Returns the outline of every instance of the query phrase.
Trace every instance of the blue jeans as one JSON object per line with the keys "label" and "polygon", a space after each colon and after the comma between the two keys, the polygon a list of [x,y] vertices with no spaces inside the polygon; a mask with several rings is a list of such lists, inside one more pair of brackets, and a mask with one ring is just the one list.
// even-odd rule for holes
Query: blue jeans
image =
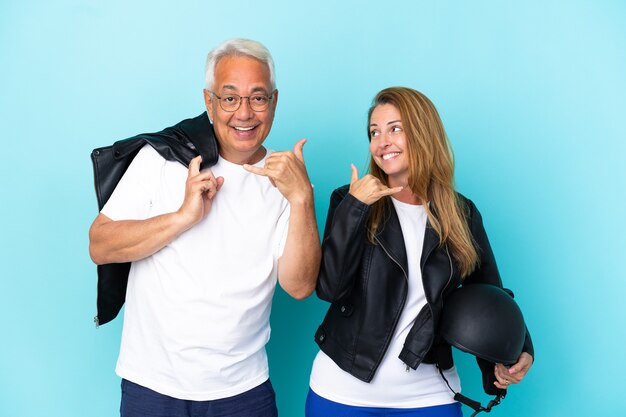
{"label": "blue jeans", "polygon": [[461,404],[456,403],[427,407],[401,409],[351,406],[331,401],[324,398],[316,394],[313,390],[310,389],[306,401],[306,409],[305,413],[306,417],[326,417],[330,416],[335,417],[462,417]]}
{"label": "blue jeans", "polygon": [[222,399],[203,401],[180,400],[156,392],[127,380],[123,379],[121,384],[122,392],[120,411],[120,417],[278,417],[275,399],[275,393],[269,379],[262,384],[248,391],[238,395]]}

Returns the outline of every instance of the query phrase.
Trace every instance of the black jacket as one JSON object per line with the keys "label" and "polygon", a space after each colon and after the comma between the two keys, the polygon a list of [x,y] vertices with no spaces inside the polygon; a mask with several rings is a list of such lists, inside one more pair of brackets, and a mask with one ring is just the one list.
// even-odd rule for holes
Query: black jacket
{"label": "black jacket", "polygon": [[[398,217],[391,202],[387,201],[383,223],[377,232],[375,245],[367,239],[367,221],[371,208],[349,194],[349,185],[334,190],[331,198],[322,247],[322,262],[316,290],[319,298],[332,303],[322,323],[315,334],[315,339],[321,350],[334,360],[340,368],[363,381],[371,381],[387,349],[405,304],[408,288],[408,267],[404,241]],[[446,295],[462,284],[460,274],[446,247],[439,246],[439,237],[427,222],[420,265],[427,304],[419,313],[407,336],[399,358],[413,370],[421,363],[437,363],[445,370],[453,365],[450,346],[437,336],[437,328]],[[471,232],[479,250],[480,264],[475,271],[463,280],[463,284],[486,283],[502,287],[500,276],[479,212],[471,201],[461,197],[467,206],[467,217]],[[531,340],[528,333],[523,351],[534,354]],[[493,371],[493,366],[482,363],[480,369]]]}
{"label": "black jacket", "polygon": [[[201,168],[209,167],[217,163],[218,153],[218,146],[214,134],[213,129],[206,112],[196,117],[184,120],[175,125],[157,133],[143,134],[115,142],[112,146],[98,148],[93,150],[91,156],[94,172],[94,179],[99,211],[103,208],[130,164],[141,148],[146,144],[151,145],[163,158],[173,161],[177,161],[186,166],[195,156],[202,155],[203,159]],[[104,324],[114,319],[124,304],[130,263],[103,264],[97,267],[98,276],[97,295],[97,314],[95,318],[96,325]]]}

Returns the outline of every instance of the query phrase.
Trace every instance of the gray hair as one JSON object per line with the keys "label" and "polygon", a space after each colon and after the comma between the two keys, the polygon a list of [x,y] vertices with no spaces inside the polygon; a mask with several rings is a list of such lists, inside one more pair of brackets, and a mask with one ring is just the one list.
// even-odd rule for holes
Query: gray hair
{"label": "gray hair", "polygon": [[268,49],[259,42],[248,39],[237,38],[225,41],[210,52],[207,57],[205,69],[205,89],[212,90],[213,85],[215,78],[215,67],[219,60],[226,56],[248,56],[257,59],[268,66],[270,77],[270,82],[272,91],[276,89],[275,80],[275,72],[273,59]]}

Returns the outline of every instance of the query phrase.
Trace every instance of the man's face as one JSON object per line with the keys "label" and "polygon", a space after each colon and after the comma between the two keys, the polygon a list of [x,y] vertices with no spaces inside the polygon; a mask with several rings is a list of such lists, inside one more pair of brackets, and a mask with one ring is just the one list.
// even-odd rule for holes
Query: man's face
{"label": "man's face", "polygon": [[[274,117],[277,100],[277,91],[273,96],[267,109],[262,111],[253,111],[247,99],[242,99],[239,108],[233,112],[224,111],[220,106],[219,99],[209,92],[205,90],[204,94],[207,111],[213,123],[216,136],[220,146],[220,155],[225,159],[236,164],[255,163],[262,159],[265,154],[265,149],[261,146],[270,131]],[[226,56],[218,61],[215,68],[215,77],[212,89],[213,93],[221,97],[230,94],[235,94],[244,97],[260,94],[268,95],[272,94],[269,72],[267,65],[253,58],[244,56]]]}

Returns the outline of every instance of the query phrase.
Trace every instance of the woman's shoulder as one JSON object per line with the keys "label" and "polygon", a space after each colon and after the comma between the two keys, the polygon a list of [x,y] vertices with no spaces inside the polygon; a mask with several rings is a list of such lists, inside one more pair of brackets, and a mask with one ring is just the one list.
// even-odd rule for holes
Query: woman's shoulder
{"label": "woman's shoulder", "polygon": [[332,194],[335,194],[339,196],[344,197],[349,193],[350,184],[345,184],[335,189]]}
{"label": "woman's shoulder", "polygon": [[333,210],[341,204],[348,204],[344,207],[353,207],[358,209],[362,211],[369,211],[370,206],[362,202],[355,197],[350,194],[350,183],[342,186],[335,189],[332,193],[330,199],[330,203],[329,210]]}
{"label": "woman's shoulder", "polygon": [[462,194],[456,191],[456,195],[461,207],[466,214],[470,215],[474,213],[477,209],[475,203],[469,198]]}
{"label": "woman's shoulder", "polygon": [[464,203],[465,204],[473,204],[472,200],[463,194],[457,191],[455,191],[455,193],[460,202]]}

